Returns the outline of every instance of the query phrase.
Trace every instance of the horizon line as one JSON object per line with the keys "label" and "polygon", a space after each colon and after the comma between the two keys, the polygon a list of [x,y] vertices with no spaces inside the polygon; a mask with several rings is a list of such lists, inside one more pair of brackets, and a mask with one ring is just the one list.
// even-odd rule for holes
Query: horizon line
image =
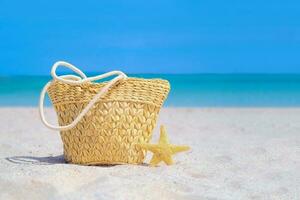
{"label": "horizon line", "polygon": [[[134,75],[189,75],[187,76],[196,75],[300,75],[300,71],[299,73],[277,73],[271,72],[273,73],[265,73],[267,72],[261,73],[254,73],[256,72],[250,73],[215,73],[217,72],[211,73],[149,73],[145,72],[143,73],[127,73],[125,74]],[[40,77],[45,76],[43,77],[51,76],[50,72],[49,74],[0,74],[0,78],[5,77]],[[99,72],[93,71],[95,72],[86,72],[86,74],[94,75],[97,74],[103,74],[107,72]],[[69,73],[72,74],[76,74],[74,73]],[[61,74],[64,75],[64,73]]]}

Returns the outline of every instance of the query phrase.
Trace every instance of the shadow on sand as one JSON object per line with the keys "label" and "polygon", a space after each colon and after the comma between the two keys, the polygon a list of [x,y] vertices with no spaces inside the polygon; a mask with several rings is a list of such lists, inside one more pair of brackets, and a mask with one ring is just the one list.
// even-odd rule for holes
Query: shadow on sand
{"label": "shadow on sand", "polygon": [[[59,155],[57,156],[38,157],[30,156],[20,156],[6,157],[5,159],[11,163],[18,164],[38,165],[45,165],[64,164],[69,164],[64,160],[64,156],[63,155]],[[113,167],[121,164],[90,164],[94,166],[105,167]],[[147,166],[147,164],[143,164],[145,163],[139,165],[143,166]]]}
{"label": "shadow on sand", "polygon": [[6,160],[12,163],[17,164],[27,164],[42,165],[46,165],[61,164],[65,164],[64,156],[63,155],[59,155],[57,156],[40,157],[28,156],[19,156],[7,157]]}

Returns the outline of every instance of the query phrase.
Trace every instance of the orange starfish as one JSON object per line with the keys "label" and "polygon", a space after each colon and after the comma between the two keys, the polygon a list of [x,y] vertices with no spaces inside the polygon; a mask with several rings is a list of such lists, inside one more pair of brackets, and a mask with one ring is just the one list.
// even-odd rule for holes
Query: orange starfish
{"label": "orange starfish", "polygon": [[173,155],[180,152],[189,150],[191,148],[188,146],[181,146],[170,144],[169,141],[166,131],[163,125],[160,128],[160,138],[158,144],[145,144],[147,143],[139,144],[139,146],[144,149],[151,151],[153,154],[153,156],[150,162],[151,167],[152,166],[156,166],[162,161],[163,161],[168,165],[172,165],[173,163],[172,155]]}

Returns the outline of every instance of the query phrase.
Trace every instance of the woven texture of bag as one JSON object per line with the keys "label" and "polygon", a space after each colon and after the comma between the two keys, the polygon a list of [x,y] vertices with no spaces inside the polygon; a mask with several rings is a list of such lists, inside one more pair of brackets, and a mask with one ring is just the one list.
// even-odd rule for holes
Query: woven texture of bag
{"label": "woven texture of bag", "polygon": [[[157,118],[162,105],[168,94],[170,89],[170,85],[168,81],[160,79],[127,78],[118,82],[102,97],[101,97],[93,107],[74,128],[60,132],[64,148],[64,154],[66,161],[71,163],[91,165],[96,164],[120,164],[124,163],[137,164],[144,162],[145,152],[135,144],[148,142],[151,138],[153,129],[155,127]],[[48,93],[56,111],[58,116],[58,121],[60,125],[69,124],[79,114],[97,93],[107,83],[94,83],[90,82],[79,85],[71,85],[57,81],[53,81],[48,89]]]}

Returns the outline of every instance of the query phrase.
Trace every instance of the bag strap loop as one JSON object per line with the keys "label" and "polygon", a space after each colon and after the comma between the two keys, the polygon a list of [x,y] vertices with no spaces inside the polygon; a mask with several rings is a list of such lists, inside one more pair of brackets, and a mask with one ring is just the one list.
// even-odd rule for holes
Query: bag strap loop
{"label": "bag strap loop", "polygon": [[[73,65],[69,63],[62,61],[57,61],[53,66],[51,71],[51,75],[53,79],[67,84],[74,85],[79,85],[84,83],[102,79],[110,76],[117,75],[116,77],[111,80],[103,87],[99,91],[82,111],[74,120],[74,121],[67,125],[61,126],[56,126],[49,123],[46,119],[44,113],[44,102],[45,96],[50,85],[53,81],[49,81],[43,88],[40,95],[39,104],[39,114],[41,119],[45,126],[51,129],[56,130],[63,131],[71,129],[76,126],[85,115],[103,95],[118,81],[127,77],[123,72],[119,71],[113,71],[100,75],[91,77],[87,77],[84,73]],[[80,76],[72,75],[65,75],[59,76],[56,74],[56,70],[59,66],[63,66],[69,68]]]}

